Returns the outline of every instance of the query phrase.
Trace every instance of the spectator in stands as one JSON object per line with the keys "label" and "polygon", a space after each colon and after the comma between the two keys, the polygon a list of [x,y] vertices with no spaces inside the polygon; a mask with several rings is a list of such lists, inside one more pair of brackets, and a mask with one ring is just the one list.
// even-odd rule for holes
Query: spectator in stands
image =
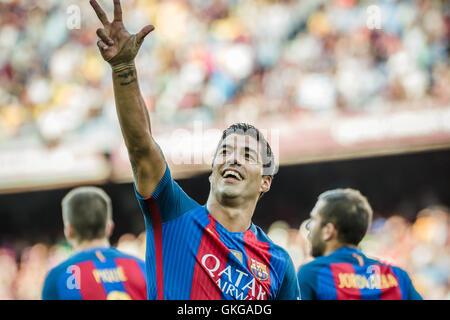
{"label": "spectator in stands", "polygon": [[[224,119],[242,122],[241,103],[253,99],[252,115],[257,119],[275,115],[289,117],[292,112],[305,112],[394,108],[403,102],[423,104],[423,100],[428,98],[441,104],[450,102],[450,97],[445,85],[448,81],[450,70],[448,62],[449,3],[442,0],[380,3],[381,29],[369,29],[367,23],[367,8],[365,2],[351,1],[218,1],[203,2],[195,0],[150,2],[128,0],[125,9],[132,32],[149,20],[158,27],[152,41],[143,46],[153,46],[151,50],[141,49],[141,63],[145,63],[146,72],[141,74],[141,85],[156,128],[197,119],[211,123]],[[68,28],[68,21],[77,11],[70,11],[67,1],[43,1],[38,2],[9,1],[0,5],[0,140],[28,137],[30,142],[39,145],[63,143],[71,136],[92,138],[93,143],[101,138],[96,147],[104,146],[104,141],[120,136],[119,128],[114,125],[113,94],[102,83],[109,80],[109,73],[92,47],[96,40],[93,28],[95,20],[86,2],[77,3],[83,30]]]}

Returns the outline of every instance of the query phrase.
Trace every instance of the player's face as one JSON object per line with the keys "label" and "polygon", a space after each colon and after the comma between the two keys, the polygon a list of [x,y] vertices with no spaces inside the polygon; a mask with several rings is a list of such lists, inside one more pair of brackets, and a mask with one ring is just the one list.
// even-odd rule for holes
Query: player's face
{"label": "player's face", "polygon": [[210,178],[211,186],[213,193],[220,199],[242,198],[242,199],[258,197],[261,192],[265,192],[269,190],[272,177],[262,176],[263,170],[262,161],[260,153],[260,146],[257,140],[251,136],[238,134],[231,134],[223,140],[216,153]]}
{"label": "player's face", "polygon": [[326,204],[320,199],[316,204],[312,211],[310,215],[311,217],[306,227],[308,231],[308,237],[311,243],[311,255],[314,257],[318,257],[323,255],[325,251],[325,243],[322,237],[322,229],[323,229],[321,221],[321,213],[320,215],[321,208]]}

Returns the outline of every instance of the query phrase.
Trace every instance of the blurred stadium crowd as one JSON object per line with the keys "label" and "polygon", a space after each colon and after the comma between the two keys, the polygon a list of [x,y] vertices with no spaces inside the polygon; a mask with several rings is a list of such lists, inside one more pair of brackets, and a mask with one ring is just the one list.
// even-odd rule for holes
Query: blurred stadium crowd
{"label": "blurred stadium crowd", "polygon": [[[375,257],[384,261],[404,268],[410,275],[416,288],[424,299],[443,300],[450,300],[450,284],[449,280],[450,260],[450,213],[447,208],[431,207],[422,210],[417,215],[415,221],[411,223],[400,215],[393,215],[386,219],[375,219],[368,233],[360,245],[360,249],[370,257]],[[61,239],[60,243],[49,245],[38,243],[28,247],[18,255],[12,249],[4,247],[0,249],[0,263],[2,270],[0,274],[0,299],[40,299],[43,283],[46,275],[49,270],[70,256],[74,251]],[[297,269],[303,264],[310,261],[308,242],[305,237],[304,223],[299,230],[291,228],[285,221],[275,221],[267,231],[271,239],[288,250]],[[122,235],[113,246],[125,252],[144,259],[145,253],[145,231],[137,236],[129,233]]]}
{"label": "blurred stadium crowd", "polygon": [[[426,99],[446,103],[450,102],[450,68],[448,63],[450,26],[450,4],[444,0],[375,1],[341,0],[259,0],[251,1],[229,0],[123,0],[124,22],[131,32],[138,32],[143,25],[151,23],[157,27],[139,53],[138,62],[140,84],[156,130],[196,120],[210,123],[218,120],[251,122],[262,117],[289,117],[293,112],[378,110],[414,103],[423,106]],[[51,0],[34,1],[18,0],[1,0],[0,5],[0,138],[1,144],[47,145],[85,138],[100,140],[99,147],[107,150],[110,139],[98,138],[120,135],[114,108],[109,67],[97,53],[95,29],[101,27],[87,1]],[[368,29],[369,22],[380,17],[380,29]],[[380,16],[371,17],[367,7],[376,4]],[[112,15],[112,1],[100,1],[101,5]],[[80,29],[69,29],[78,13],[80,20]]]}
{"label": "blurred stadium crowd", "polygon": [[[431,100],[448,105],[450,101],[450,68],[449,63],[450,3],[445,0],[374,1],[342,0],[327,1],[315,0],[122,0],[125,23],[130,32],[137,32],[144,25],[152,22],[157,28],[144,43],[137,60],[141,88],[156,131],[196,120],[211,123],[219,120],[229,122],[241,121],[252,122],[263,117],[286,118],[293,113],[375,111],[411,105],[422,105]],[[100,26],[87,1],[51,0],[0,0],[0,143],[2,147],[38,145],[46,146],[78,140],[88,141],[107,152],[121,135],[116,116],[109,68],[97,52],[95,30]],[[410,273],[417,288],[425,299],[450,299],[449,211],[429,208],[418,213],[415,221],[411,222],[394,213],[389,219],[376,219],[362,244],[364,252],[402,267]],[[30,246],[19,254],[10,248],[0,248],[0,299],[39,299],[45,275],[49,269],[73,253],[65,241],[50,246],[40,243]],[[297,267],[309,260],[307,244],[302,233],[283,222],[275,222],[268,231],[272,239],[288,249]],[[136,235],[124,234],[114,246],[142,258],[145,250],[145,234]],[[368,30],[367,25],[367,7],[375,3],[380,9],[381,29]],[[81,28],[72,30],[67,27],[68,18],[73,18],[73,12],[67,10],[74,3],[80,8]],[[113,1],[98,1],[111,14]]]}

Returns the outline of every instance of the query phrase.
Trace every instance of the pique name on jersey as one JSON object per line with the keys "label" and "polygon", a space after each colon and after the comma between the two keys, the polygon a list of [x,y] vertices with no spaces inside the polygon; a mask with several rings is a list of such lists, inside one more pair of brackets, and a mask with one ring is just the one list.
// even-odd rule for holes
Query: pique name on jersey
{"label": "pique name on jersey", "polygon": [[[242,271],[229,265],[225,266],[221,271],[221,264],[219,259],[212,254],[205,254],[201,260],[202,265],[208,272],[212,279],[214,279],[217,286],[219,287],[223,294],[231,297],[237,300],[266,300],[268,299],[266,290],[255,278],[251,273]],[[261,280],[268,279],[265,274],[257,279]],[[265,268],[261,267],[259,268],[263,269]]]}
{"label": "pique name on jersey", "polygon": [[92,273],[97,283],[103,282],[104,283],[114,283],[127,281],[126,275],[125,274],[121,266],[120,266],[116,268],[100,269],[96,269],[92,270]]}

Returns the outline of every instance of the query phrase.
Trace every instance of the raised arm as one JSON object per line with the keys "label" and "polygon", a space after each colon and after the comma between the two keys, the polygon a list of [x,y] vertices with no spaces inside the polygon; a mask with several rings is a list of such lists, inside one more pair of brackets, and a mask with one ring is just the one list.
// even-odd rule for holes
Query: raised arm
{"label": "raised arm", "polygon": [[120,0],[114,0],[114,20],[110,23],[105,13],[95,0],[90,0],[90,3],[104,27],[97,29],[98,40],[97,45],[104,60],[111,65],[116,108],[121,129],[128,152],[133,172],[136,188],[140,195],[144,197],[150,196],[156,188],[166,169],[166,163],[162,152],[152,136],[150,118],[140,91],[136,69],[134,61],[139,49],[147,35],[154,30],[154,26],[150,25],[145,26],[139,33],[132,35],[125,29],[122,19]]}

